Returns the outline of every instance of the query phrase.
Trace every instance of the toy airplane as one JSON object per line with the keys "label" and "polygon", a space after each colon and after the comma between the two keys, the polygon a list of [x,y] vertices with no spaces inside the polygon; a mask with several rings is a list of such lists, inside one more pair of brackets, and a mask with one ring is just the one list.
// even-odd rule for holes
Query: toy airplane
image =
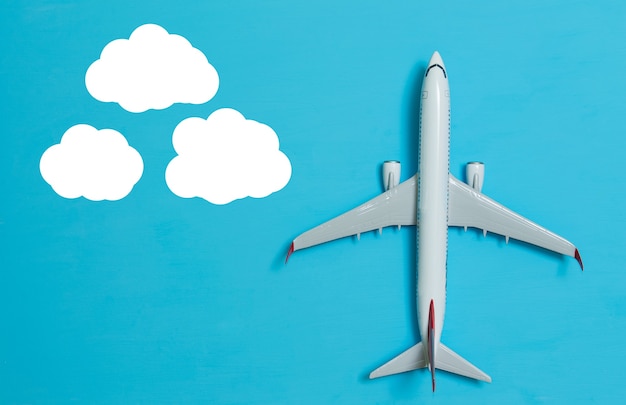
{"label": "toy airplane", "polygon": [[381,233],[383,227],[417,225],[417,318],[422,341],[372,372],[370,379],[427,367],[430,369],[433,392],[435,388],[435,370],[439,369],[482,381],[492,382],[489,376],[440,342],[445,313],[446,291],[447,228],[451,226],[476,228],[505,236],[507,243],[511,237],[576,259],[583,269],[583,264],[578,250],[572,243],[510,210],[481,193],[485,165],[476,161],[466,166],[467,185],[449,174],[450,103],[447,73],[439,52],[434,52],[424,76],[421,94],[419,168],[418,174],[399,185],[400,163],[394,160],[383,163],[383,181],[386,192],[346,213],[302,234],[293,240],[287,258],[295,251],[336,239],[378,229]]}

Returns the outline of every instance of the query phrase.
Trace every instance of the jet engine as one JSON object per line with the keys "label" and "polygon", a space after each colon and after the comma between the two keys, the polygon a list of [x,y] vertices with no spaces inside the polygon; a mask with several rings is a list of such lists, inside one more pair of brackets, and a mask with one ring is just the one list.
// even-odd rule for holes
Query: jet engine
{"label": "jet engine", "polygon": [[484,163],[480,162],[469,162],[466,166],[466,183],[470,186],[476,191],[481,192],[484,180]]}
{"label": "jet engine", "polygon": [[388,161],[385,161],[382,166],[382,173],[384,190],[386,191],[391,189],[395,187],[399,184],[401,172],[401,164],[399,161],[392,160]]}

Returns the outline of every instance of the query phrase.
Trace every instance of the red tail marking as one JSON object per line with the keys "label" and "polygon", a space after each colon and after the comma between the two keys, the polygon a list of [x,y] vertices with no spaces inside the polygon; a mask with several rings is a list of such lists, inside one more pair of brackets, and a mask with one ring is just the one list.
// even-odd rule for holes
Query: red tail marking
{"label": "red tail marking", "polygon": [[434,329],[434,300],[431,299],[429,310],[429,329]]}
{"label": "red tail marking", "polygon": [[435,341],[434,337],[435,331],[435,326],[434,299],[433,301],[431,298],[429,311],[428,330],[428,354],[431,374],[432,384],[432,389],[435,393],[435,360],[434,355],[435,349],[434,345]]}
{"label": "red tail marking", "polygon": [[584,271],[583,263],[580,255],[578,249],[576,249],[575,252],[575,258],[578,262],[582,270]]}
{"label": "red tail marking", "polygon": [[289,259],[289,258],[293,253],[295,249],[294,246],[294,244],[293,241],[288,252],[285,261],[285,263],[286,265]]}

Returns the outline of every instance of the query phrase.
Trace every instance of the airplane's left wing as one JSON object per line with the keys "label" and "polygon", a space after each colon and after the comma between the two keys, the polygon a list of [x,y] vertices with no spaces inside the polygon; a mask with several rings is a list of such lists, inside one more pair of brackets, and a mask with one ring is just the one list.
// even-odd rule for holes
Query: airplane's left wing
{"label": "airplane's left wing", "polygon": [[351,235],[359,235],[365,232],[391,226],[407,226],[416,224],[417,174],[416,175],[395,187],[351,210],[296,237],[292,243],[288,256],[295,251]]}
{"label": "airplane's left wing", "polygon": [[561,254],[575,257],[582,269],[583,265],[578,249],[569,241],[558,235],[525,218],[479,192],[454,177],[449,175],[449,184],[448,226],[472,227],[498,234],[511,238],[532,244]]}

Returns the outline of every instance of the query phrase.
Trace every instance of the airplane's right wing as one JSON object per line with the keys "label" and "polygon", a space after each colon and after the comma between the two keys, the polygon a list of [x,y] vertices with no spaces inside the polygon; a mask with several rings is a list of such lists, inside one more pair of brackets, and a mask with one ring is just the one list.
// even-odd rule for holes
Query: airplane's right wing
{"label": "airplane's right wing", "polygon": [[347,236],[355,235],[389,226],[416,225],[417,174],[411,178],[365,203],[339,216],[300,235],[293,241],[289,254],[295,251]]}
{"label": "airplane's right wing", "polygon": [[472,227],[498,234],[511,238],[526,242],[565,255],[575,257],[583,269],[583,264],[577,249],[573,244],[565,239],[527,219],[505,207],[450,175],[449,180],[448,226]]}

